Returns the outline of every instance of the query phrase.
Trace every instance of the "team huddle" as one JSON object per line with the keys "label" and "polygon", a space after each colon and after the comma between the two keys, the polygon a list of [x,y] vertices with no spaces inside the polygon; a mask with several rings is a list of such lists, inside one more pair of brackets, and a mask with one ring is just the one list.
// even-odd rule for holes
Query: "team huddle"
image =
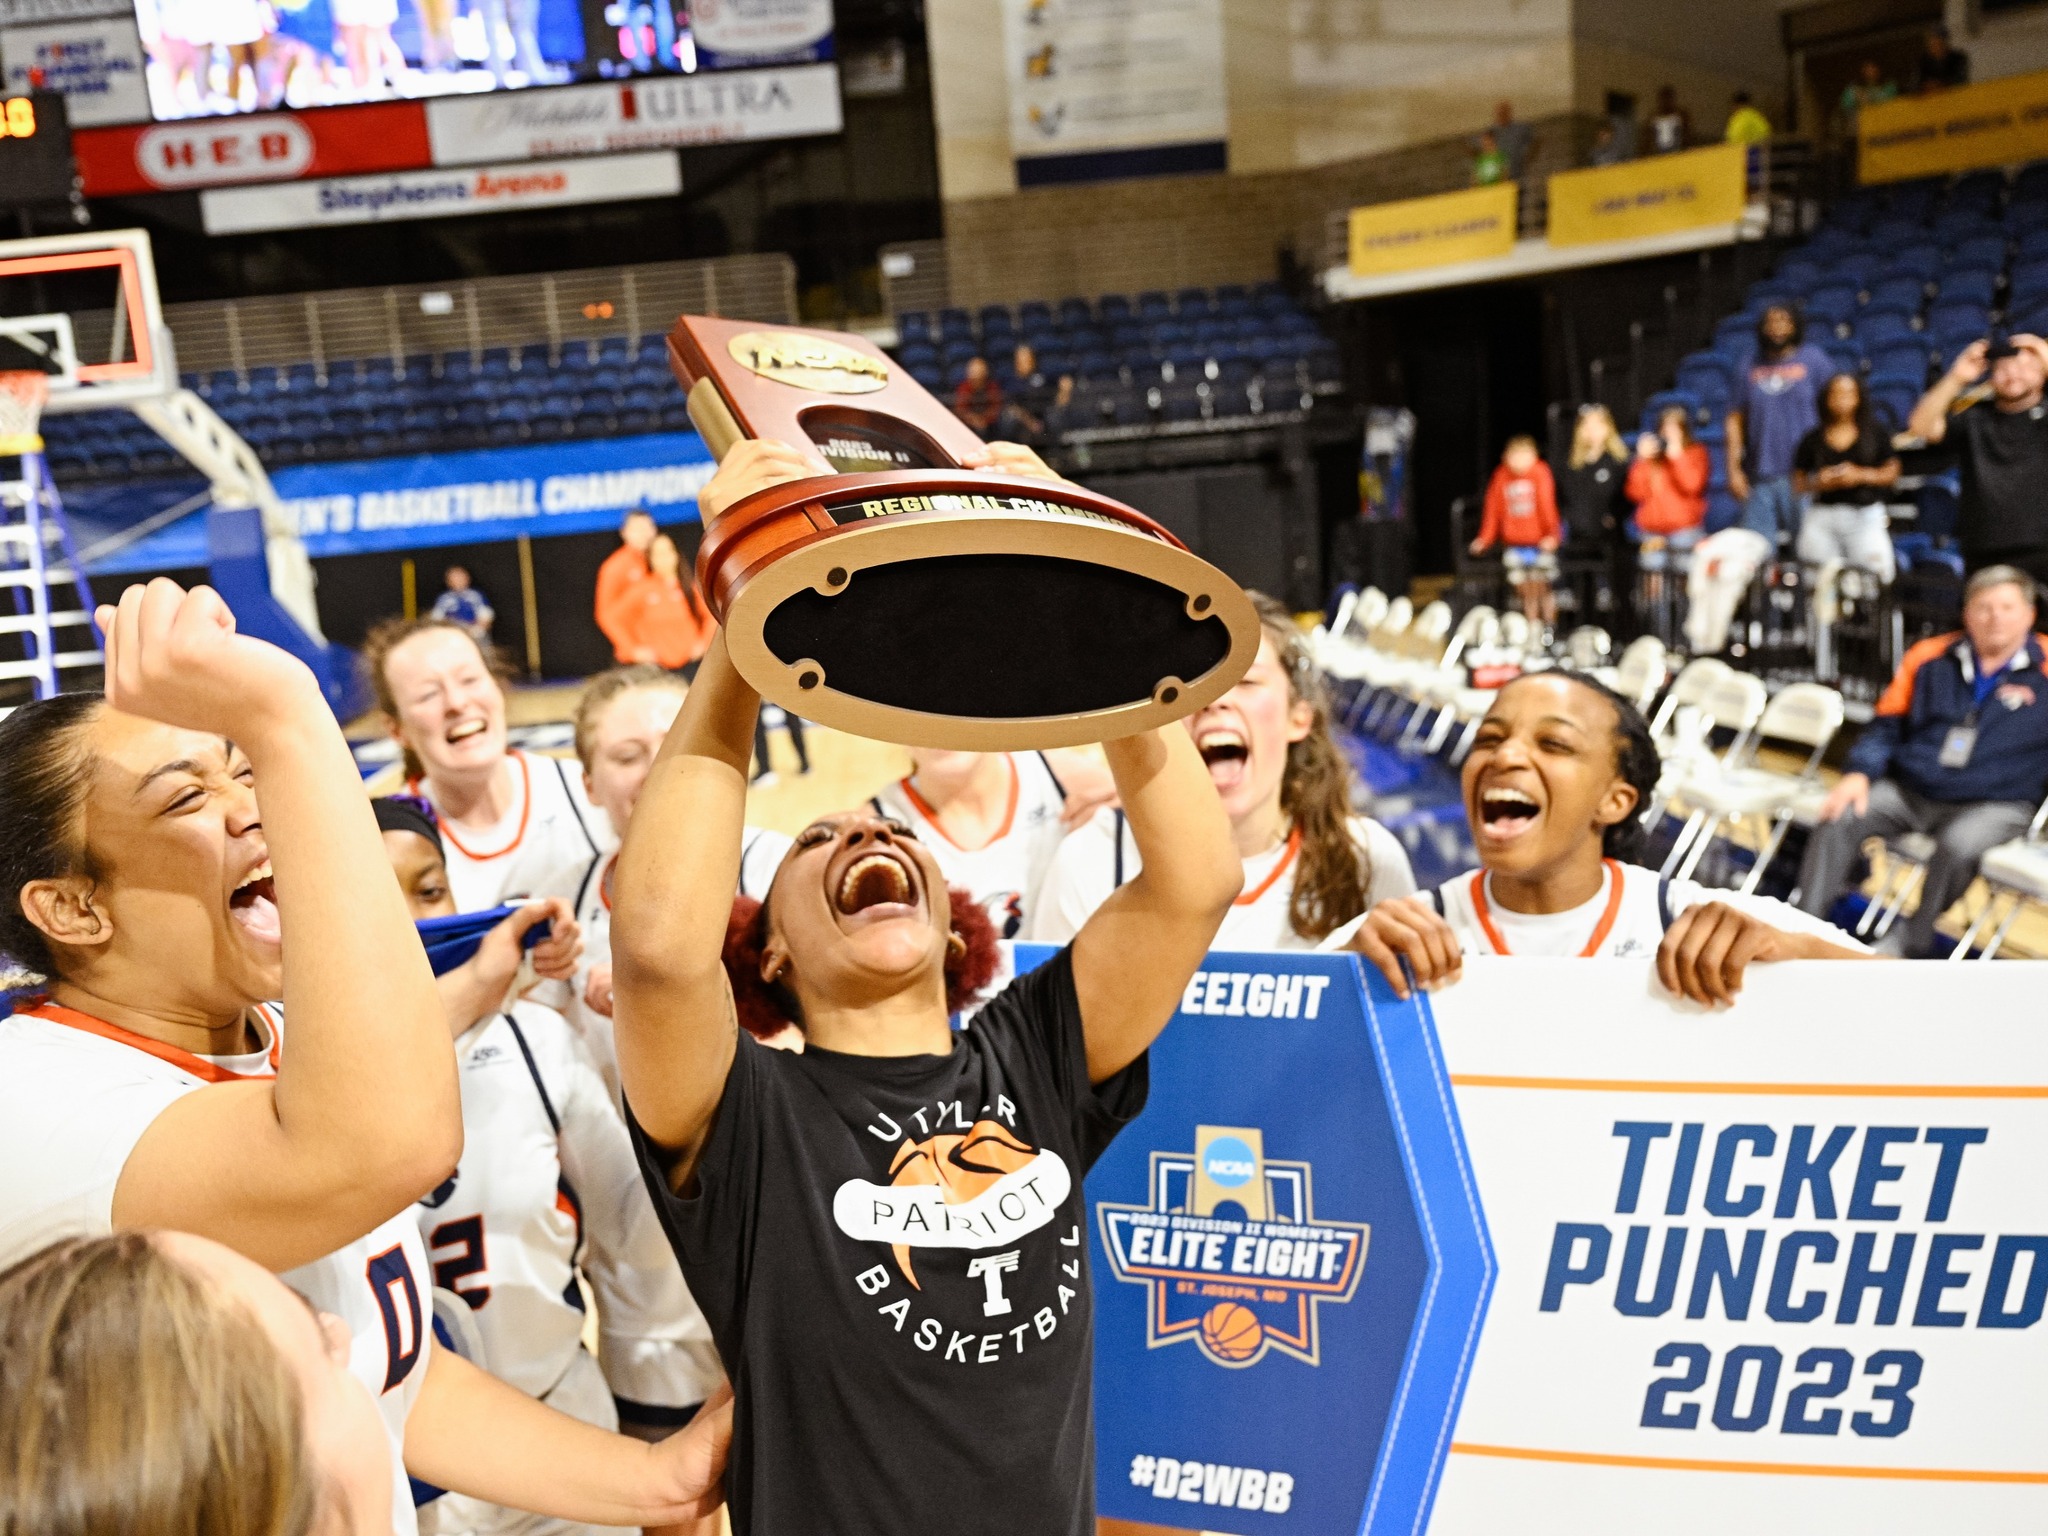
{"label": "team huddle", "polygon": [[[1666,881],[1628,862],[1659,764],[1636,709],[1586,677],[1543,672],[1502,688],[1462,770],[1480,870],[1420,894],[1399,839],[1362,813],[1301,632],[1280,605],[1260,600],[1263,642],[1243,681],[1182,724],[1070,753],[913,752],[910,775],[788,839],[744,819],[760,701],[714,637],[691,682],[649,665],[604,673],[581,697],[574,764],[508,747],[502,684],[468,632],[437,619],[385,625],[364,658],[407,765],[405,793],[372,801],[310,672],[235,626],[218,596],[157,580],[105,610],[107,692],[38,701],[0,722],[0,951],[15,998],[0,1035],[0,1426],[13,1461],[7,1528],[476,1533],[715,1529],[722,1499],[738,1533],[1093,1532],[1092,1310],[1082,1178],[1147,1097],[1147,1053],[1209,949],[1351,948],[1398,990],[1455,983],[1466,955],[1643,956],[1686,999],[1732,1003],[1749,963],[1858,954],[1847,936],[1784,905]],[[150,1382],[210,1359],[188,1401],[193,1492],[175,1520],[118,1458],[153,1431]],[[741,443],[699,497],[707,520],[802,465],[774,444]],[[282,1470],[255,1489],[204,1471],[230,1444]],[[1010,980],[1002,939],[1059,945],[1048,963]],[[66,1480],[99,1454],[113,1459],[83,1497]]]}

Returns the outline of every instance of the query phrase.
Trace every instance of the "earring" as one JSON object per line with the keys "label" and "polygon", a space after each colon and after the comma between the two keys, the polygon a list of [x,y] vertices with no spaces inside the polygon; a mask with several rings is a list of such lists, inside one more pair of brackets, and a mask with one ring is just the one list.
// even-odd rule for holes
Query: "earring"
{"label": "earring", "polygon": [[967,951],[967,942],[957,930],[949,931],[947,942],[948,954],[956,959],[963,957]]}
{"label": "earring", "polygon": [[766,977],[767,983],[772,985],[780,980],[787,968],[788,962],[785,957],[777,960],[773,968]]}

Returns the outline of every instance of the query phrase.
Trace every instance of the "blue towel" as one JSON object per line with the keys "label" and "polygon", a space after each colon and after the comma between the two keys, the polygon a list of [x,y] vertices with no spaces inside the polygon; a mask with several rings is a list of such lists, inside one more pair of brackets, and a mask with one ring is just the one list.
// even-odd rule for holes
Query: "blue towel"
{"label": "blue towel", "polygon": [[[507,905],[476,912],[419,920],[416,925],[424,944],[434,975],[442,975],[467,962],[477,951],[485,935],[519,909],[515,906]],[[541,921],[527,930],[521,942],[529,950],[550,935],[551,921]]]}

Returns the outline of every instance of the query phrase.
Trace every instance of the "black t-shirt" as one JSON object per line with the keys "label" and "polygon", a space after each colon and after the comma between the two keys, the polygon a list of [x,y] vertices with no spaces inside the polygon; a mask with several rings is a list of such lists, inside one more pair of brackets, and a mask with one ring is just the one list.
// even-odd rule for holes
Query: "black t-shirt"
{"label": "black t-shirt", "polygon": [[1604,454],[1582,466],[1566,465],[1557,475],[1558,499],[1571,544],[1585,548],[1598,548],[1613,539],[1626,514],[1622,504],[1622,493],[1628,470],[1628,464]]}
{"label": "black t-shirt", "polygon": [[990,1000],[944,1056],[864,1057],[813,1049],[797,1054],[767,1049],[742,1033],[691,1199],[670,1192],[658,1151],[632,1126],[655,1205],[735,1387],[735,1432],[726,1483],[736,1536],[1093,1536],[1092,1302],[1082,1177],[1122,1126],[1142,1110],[1149,1082],[1145,1057],[1101,1085],[1090,1084],[1068,949]]}
{"label": "black t-shirt", "polygon": [[[1794,468],[1811,476],[1824,467],[1845,463],[1861,468],[1877,468],[1891,461],[1896,455],[1886,435],[1873,429],[1863,430],[1847,450],[1837,450],[1828,443],[1825,427],[1815,427],[1801,439],[1795,451]],[[1842,486],[1814,487],[1810,494],[1813,501],[1832,505],[1867,506],[1885,500],[1882,489],[1868,485]]]}
{"label": "black t-shirt", "polygon": [[1958,456],[1961,479],[1958,540],[1965,552],[2022,550],[2048,546],[2048,405],[2038,405],[2025,412],[2007,413],[1986,400],[1949,419],[1946,439]]}

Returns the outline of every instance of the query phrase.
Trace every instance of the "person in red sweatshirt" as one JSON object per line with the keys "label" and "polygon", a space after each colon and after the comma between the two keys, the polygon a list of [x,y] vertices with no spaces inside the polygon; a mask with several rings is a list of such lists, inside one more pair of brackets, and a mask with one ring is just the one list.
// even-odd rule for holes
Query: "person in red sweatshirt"
{"label": "person in red sweatshirt", "polygon": [[1469,551],[1480,556],[1499,542],[1503,547],[1503,561],[1508,582],[1516,589],[1522,610],[1539,632],[1546,632],[1556,621],[1552,582],[1557,572],[1556,552],[1562,539],[1552,471],[1540,457],[1534,438],[1520,434],[1509,440],[1487,490],[1481,528]]}
{"label": "person in red sweatshirt", "polygon": [[1637,506],[1635,525],[1642,537],[1638,556],[1640,567],[1646,574],[1645,596],[1654,602],[1662,599],[1663,573],[1668,569],[1681,574],[1690,568],[1690,552],[1703,536],[1711,465],[1707,448],[1693,440],[1685,408],[1671,405],[1659,414],[1657,432],[1640,434],[1624,492]]}

